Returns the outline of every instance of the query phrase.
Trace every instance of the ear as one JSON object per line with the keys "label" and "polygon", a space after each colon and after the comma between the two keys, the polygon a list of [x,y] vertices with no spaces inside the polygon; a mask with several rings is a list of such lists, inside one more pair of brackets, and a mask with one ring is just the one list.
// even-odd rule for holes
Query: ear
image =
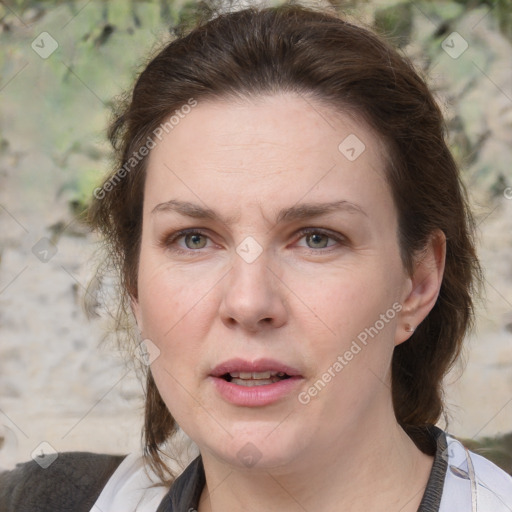
{"label": "ear", "polygon": [[426,247],[414,259],[412,275],[410,275],[403,300],[401,313],[395,336],[395,346],[410,338],[417,327],[427,316],[434,306],[438,297],[442,282],[445,267],[446,247],[446,236],[440,229],[432,233]]}

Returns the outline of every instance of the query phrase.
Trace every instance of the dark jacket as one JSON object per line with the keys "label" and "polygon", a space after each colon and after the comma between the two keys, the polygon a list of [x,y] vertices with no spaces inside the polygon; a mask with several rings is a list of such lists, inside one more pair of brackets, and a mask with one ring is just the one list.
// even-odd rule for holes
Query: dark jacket
{"label": "dark jacket", "polygon": [[85,452],[62,452],[50,466],[44,469],[34,460],[17,465],[15,469],[0,474],[0,512],[89,512],[110,477],[125,457],[121,455],[110,455]]}
{"label": "dark jacket", "polygon": [[[85,452],[62,452],[50,466],[44,469],[34,461],[19,464],[13,470],[0,473],[0,512],[89,512],[98,498],[107,482],[126,455],[110,455]],[[204,470],[200,455],[187,466],[185,470],[176,480],[158,508],[158,512],[188,512],[198,505],[201,492],[205,484]]]}

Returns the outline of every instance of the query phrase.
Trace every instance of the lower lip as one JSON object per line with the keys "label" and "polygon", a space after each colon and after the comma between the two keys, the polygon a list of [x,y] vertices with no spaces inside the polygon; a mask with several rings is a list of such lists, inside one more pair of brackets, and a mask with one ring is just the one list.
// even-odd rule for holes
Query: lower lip
{"label": "lower lip", "polygon": [[302,377],[296,376],[281,380],[271,384],[249,386],[243,386],[231,383],[221,378],[210,376],[217,390],[225,400],[235,405],[251,407],[269,405],[288,395],[297,388]]}

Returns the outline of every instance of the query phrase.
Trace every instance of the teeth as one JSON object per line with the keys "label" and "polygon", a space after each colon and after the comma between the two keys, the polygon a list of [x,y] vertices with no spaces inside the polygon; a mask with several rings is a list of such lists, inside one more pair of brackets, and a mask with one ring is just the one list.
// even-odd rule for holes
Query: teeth
{"label": "teeth", "polygon": [[285,373],[281,372],[269,371],[263,372],[231,372],[230,375],[233,379],[247,379],[245,380],[254,379],[260,379],[267,380],[271,378],[276,376],[280,377],[284,377]]}
{"label": "teeth", "polygon": [[272,384],[281,380],[277,377],[273,377],[270,379],[251,379],[233,378],[230,383],[234,384],[239,385],[247,387],[267,385]]}

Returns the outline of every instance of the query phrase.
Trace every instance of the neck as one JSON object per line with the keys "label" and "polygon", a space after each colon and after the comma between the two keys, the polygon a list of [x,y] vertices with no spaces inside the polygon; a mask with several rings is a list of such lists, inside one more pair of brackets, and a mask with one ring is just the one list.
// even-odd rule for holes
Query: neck
{"label": "neck", "polygon": [[213,457],[203,454],[203,461],[207,482],[202,494],[198,512],[217,512],[223,510],[243,510],[249,512],[267,512],[316,510],[322,512],[333,512],[338,510],[388,512],[395,509],[404,512],[416,512],[421,501],[433,463],[433,458],[422,453],[397,423],[393,414],[379,422],[374,419],[363,426],[360,421],[337,439],[327,436],[320,436],[331,441],[317,443],[303,452],[301,456],[288,465],[268,470],[240,470]]}

